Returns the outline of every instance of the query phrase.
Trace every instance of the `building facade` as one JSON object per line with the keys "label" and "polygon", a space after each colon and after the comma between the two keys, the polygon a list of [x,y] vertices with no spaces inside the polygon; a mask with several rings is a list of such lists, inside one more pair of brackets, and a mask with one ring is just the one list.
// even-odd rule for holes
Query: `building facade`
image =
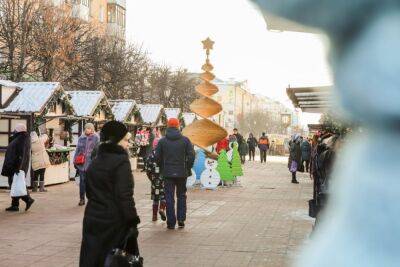
{"label": "building facade", "polygon": [[126,20],[126,0],[52,0],[53,4],[58,7],[64,7],[71,11],[71,15],[76,18],[83,20],[83,21],[92,23],[99,29],[99,33],[117,37],[117,38],[125,40]]}

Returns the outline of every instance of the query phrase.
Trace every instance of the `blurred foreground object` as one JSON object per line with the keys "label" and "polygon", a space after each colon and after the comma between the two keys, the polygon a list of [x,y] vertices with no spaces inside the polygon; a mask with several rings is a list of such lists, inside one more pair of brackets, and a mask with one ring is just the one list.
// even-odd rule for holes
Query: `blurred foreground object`
{"label": "blurred foreground object", "polygon": [[364,129],[363,133],[356,134],[349,140],[341,158],[337,161],[332,188],[332,196],[321,225],[300,260],[298,266],[364,266],[400,266],[400,255],[398,251],[400,244],[400,205],[396,204],[400,194],[400,167],[398,154],[400,150],[399,134],[400,106],[400,55],[398,51],[400,44],[400,4],[398,0],[339,0],[335,1],[319,0],[252,0],[262,8],[279,16],[321,29],[329,35],[331,42],[331,51],[330,56],[335,77],[335,91],[350,120],[360,122]]}

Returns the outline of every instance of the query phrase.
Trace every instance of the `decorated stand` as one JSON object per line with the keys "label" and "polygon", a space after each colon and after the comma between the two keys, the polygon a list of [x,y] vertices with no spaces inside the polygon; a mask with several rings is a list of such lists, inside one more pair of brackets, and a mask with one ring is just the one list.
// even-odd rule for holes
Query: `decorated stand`
{"label": "decorated stand", "polygon": [[154,132],[161,132],[165,129],[166,123],[166,116],[162,105],[154,104],[147,104],[143,105],[138,105],[139,115],[139,121],[138,126],[139,126],[135,135],[135,143],[138,148],[138,168],[143,168],[144,164],[143,158],[149,154],[151,150],[151,146],[154,139]]}
{"label": "decorated stand", "polygon": [[[69,179],[69,161],[71,149],[64,146],[70,141],[71,135],[71,123],[75,118],[75,112],[71,104],[68,96],[59,83],[55,82],[24,82],[15,84],[15,90],[11,87],[6,88],[7,93],[5,101],[6,105],[0,111],[0,135],[2,153],[0,157],[2,163],[4,159],[4,152],[8,145],[8,141],[15,127],[18,123],[22,123],[26,125],[29,132],[36,131],[40,134],[47,134],[49,137],[48,143],[51,150],[48,151],[52,165],[46,170],[45,180],[46,184],[53,184],[67,182]],[[0,177],[0,187],[8,186],[7,177]],[[31,182],[30,179],[31,175],[28,172],[27,181],[28,186]]]}

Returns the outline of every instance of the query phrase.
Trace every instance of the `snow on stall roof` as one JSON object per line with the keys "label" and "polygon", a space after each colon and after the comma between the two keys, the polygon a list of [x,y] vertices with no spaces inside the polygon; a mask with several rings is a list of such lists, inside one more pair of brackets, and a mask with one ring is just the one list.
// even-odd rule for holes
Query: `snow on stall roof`
{"label": "snow on stall roof", "polygon": [[164,108],[164,111],[166,115],[167,119],[174,118],[179,118],[179,116],[181,112],[180,108]]}
{"label": "snow on stall roof", "polygon": [[119,121],[124,122],[135,107],[136,103],[134,100],[113,100],[115,101],[111,101],[113,105],[112,107],[112,111],[114,115],[116,120]]}
{"label": "snow on stall roof", "polygon": [[32,113],[40,112],[44,106],[51,97],[56,90],[60,87],[60,83],[56,82],[22,82],[17,84],[22,90],[19,93],[7,108],[1,110],[1,112],[11,112]]}
{"label": "snow on stall roof", "polygon": [[0,80],[0,84],[1,86],[10,87],[18,87],[18,84],[14,82],[7,80]]}
{"label": "snow on stall roof", "polygon": [[71,103],[73,107],[76,112],[77,116],[92,116],[95,110],[100,103],[104,96],[104,93],[101,91],[68,91],[68,93],[71,97]]}
{"label": "snow on stall roof", "polygon": [[156,122],[158,118],[163,107],[162,105],[154,104],[149,104],[145,105],[138,105],[139,111],[142,119],[144,123],[150,123],[152,124]]}
{"label": "snow on stall roof", "polygon": [[193,122],[196,118],[196,114],[194,113],[184,113],[182,114],[185,125],[189,125],[189,124],[193,123]]}

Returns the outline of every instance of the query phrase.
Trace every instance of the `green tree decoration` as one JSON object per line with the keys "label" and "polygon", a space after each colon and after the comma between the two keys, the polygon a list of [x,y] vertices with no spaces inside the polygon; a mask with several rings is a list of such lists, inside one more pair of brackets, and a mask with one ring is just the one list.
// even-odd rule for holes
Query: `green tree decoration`
{"label": "green tree decoration", "polygon": [[236,177],[241,176],[243,176],[243,172],[241,162],[240,156],[238,150],[238,145],[236,144],[234,144],[233,150],[232,163],[231,161],[232,171],[232,175]]}
{"label": "green tree decoration", "polygon": [[219,172],[221,180],[224,181],[232,181],[234,178],[232,174],[230,164],[225,150],[222,150],[218,157],[218,162],[217,171]]}

